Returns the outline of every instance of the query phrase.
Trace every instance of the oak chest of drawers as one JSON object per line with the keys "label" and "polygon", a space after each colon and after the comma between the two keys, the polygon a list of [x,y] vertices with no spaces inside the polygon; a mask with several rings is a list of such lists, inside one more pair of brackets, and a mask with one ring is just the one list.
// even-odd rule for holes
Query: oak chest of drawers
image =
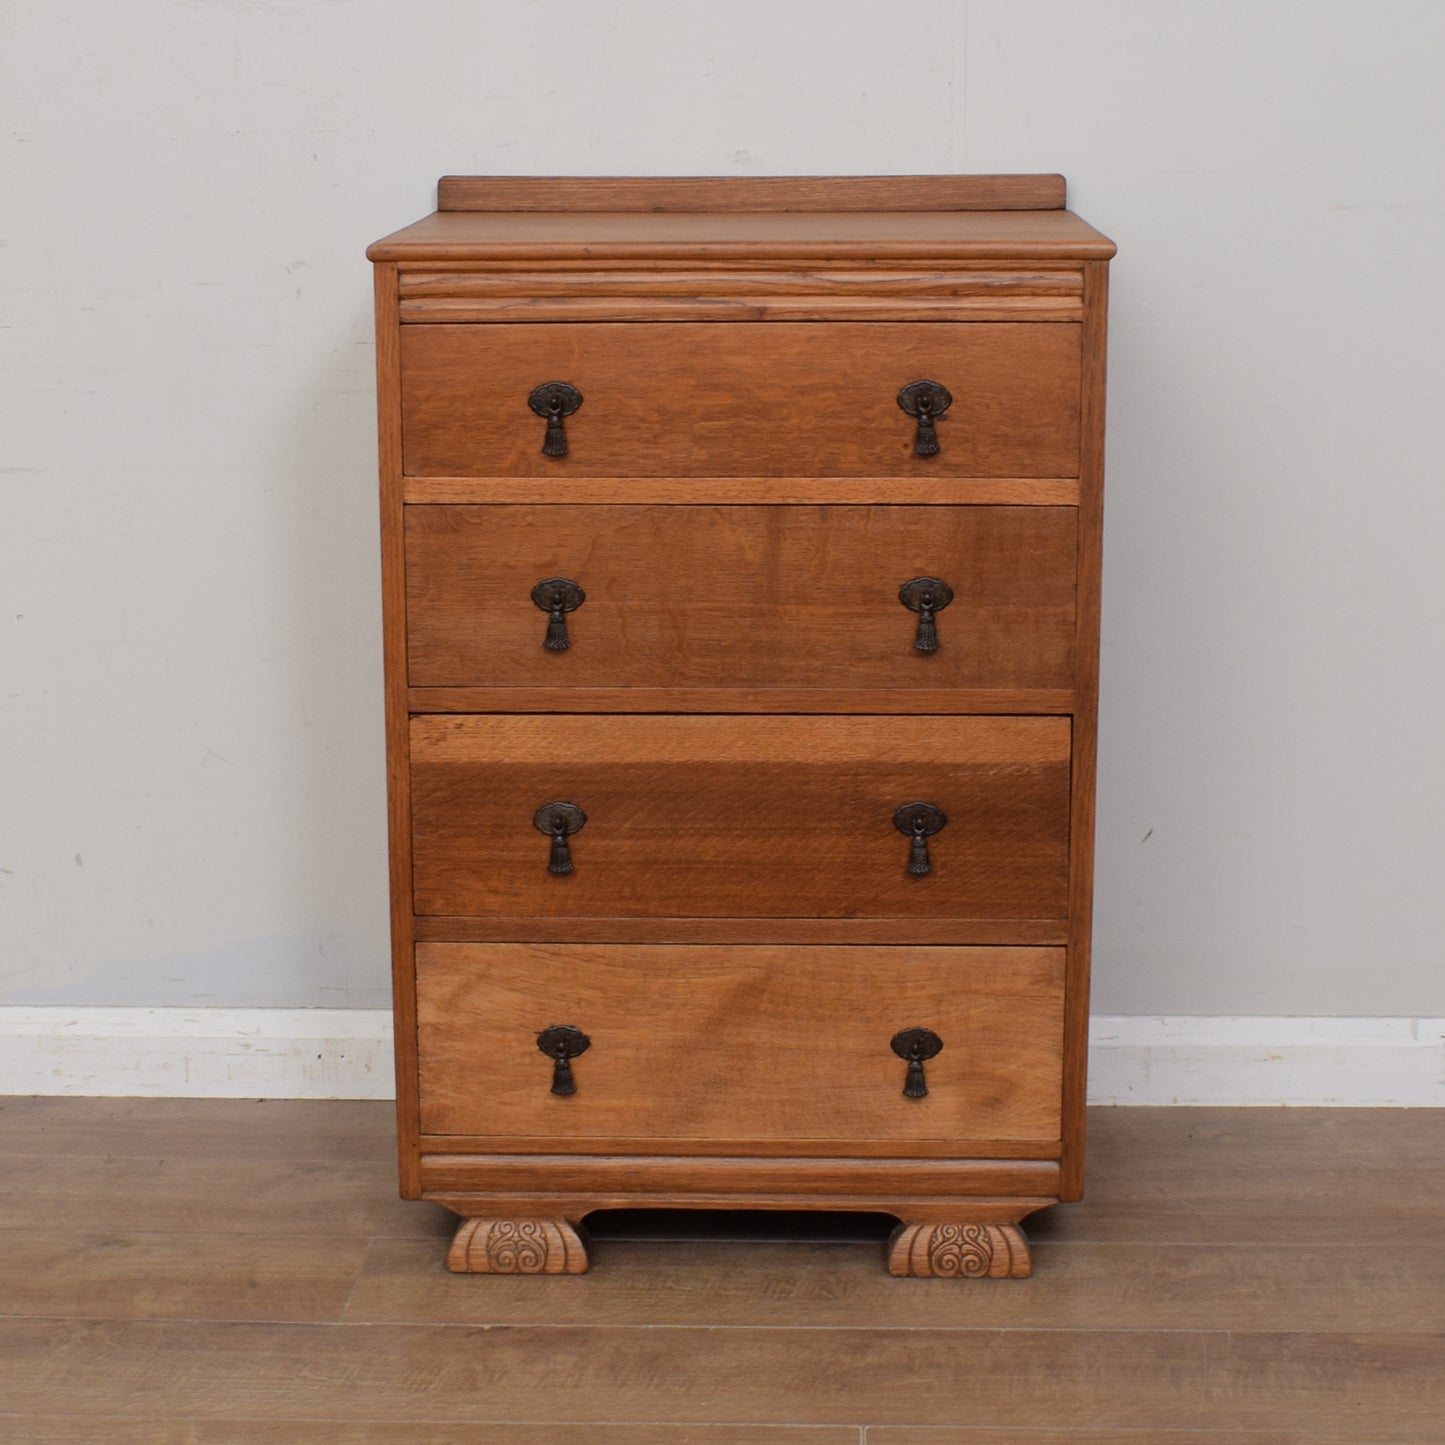
{"label": "oak chest of drawers", "polygon": [[626,1206],[880,1210],[900,1220],[887,1260],[895,1274],[1020,1276],[1030,1269],[1020,1219],[1082,1190],[1107,262],[1114,246],[1066,210],[1060,176],[734,180],[442,180],[436,214],[375,244],[399,1136],[403,1195],[439,1201],[464,1217],[448,1262],[470,1272],[575,1273],[587,1267],[581,1221],[592,1210]]}

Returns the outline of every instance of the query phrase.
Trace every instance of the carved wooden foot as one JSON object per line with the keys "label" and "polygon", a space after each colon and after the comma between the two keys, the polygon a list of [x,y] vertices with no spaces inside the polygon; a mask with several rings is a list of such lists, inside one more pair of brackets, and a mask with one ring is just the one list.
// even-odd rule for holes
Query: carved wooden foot
{"label": "carved wooden foot", "polygon": [[969,1223],[925,1223],[901,1225],[890,1238],[888,1261],[889,1272],[896,1276],[971,1278],[1022,1278],[1031,1275],[1031,1260],[1026,1239],[1017,1224]]}
{"label": "carved wooden foot", "polygon": [[580,1274],[587,1271],[589,1263],[583,1238],[570,1222],[556,1218],[526,1219],[464,1218],[449,1249],[447,1264],[452,1272],[515,1274]]}

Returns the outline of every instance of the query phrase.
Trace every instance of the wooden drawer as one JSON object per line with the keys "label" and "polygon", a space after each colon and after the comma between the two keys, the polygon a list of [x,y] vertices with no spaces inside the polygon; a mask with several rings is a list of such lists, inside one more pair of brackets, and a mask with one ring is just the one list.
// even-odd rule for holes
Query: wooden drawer
{"label": "wooden drawer", "polygon": [[[1064,950],[1009,948],[712,947],[421,944],[416,950],[422,1130],[426,1134],[698,1140],[773,1141],[968,1141],[971,1154],[987,1154],[989,1140],[1054,1141],[1059,1138]],[[896,1031],[928,1027],[943,1041],[942,1051],[925,1064],[926,1098],[904,1097],[906,1065],[889,1047]],[[553,1064],[538,1049],[538,1033],[555,1025],[573,1025],[590,1044],[571,1064],[576,1093],[553,1095]]]}
{"label": "wooden drawer", "polygon": [[[547,476],[556,478],[562,502],[568,475],[639,477],[718,476],[905,476],[1076,477],[1079,473],[1080,327],[1068,322],[969,323],[715,323],[410,325],[400,329],[403,468],[408,476]],[[928,458],[914,457],[915,422],[896,403],[901,387],[923,378],[943,384],[954,400],[937,427],[940,452]],[[527,407],[532,388],[554,380],[578,387],[584,403],[566,422],[568,456],[542,456],[544,422]]]}
{"label": "wooden drawer", "polygon": [[[653,506],[492,506],[411,506],[406,515],[409,680],[412,686],[1032,688],[1068,688],[1072,681],[1075,617],[1076,511],[1061,507]],[[926,653],[914,649],[917,616],[898,600],[901,585],[918,576],[942,578],[953,590],[953,600],[936,618],[940,648]],[[568,650],[544,650],[547,617],[530,599],[535,583],[560,575],[580,584],[587,600],[567,618]]]}
{"label": "wooden drawer", "polygon": [[[898,716],[485,716],[413,717],[411,735],[414,891],[417,914],[549,917],[901,918],[1057,919],[1066,916],[1071,723],[1063,717]],[[533,826],[536,810],[559,799],[581,807],[588,821],[569,841],[575,871],[562,877],[548,871],[550,840]],[[928,843],[933,871],[924,876],[909,874],[910,840],[894,828],[895,810],[917,800],[935,804],[949,821]]]}

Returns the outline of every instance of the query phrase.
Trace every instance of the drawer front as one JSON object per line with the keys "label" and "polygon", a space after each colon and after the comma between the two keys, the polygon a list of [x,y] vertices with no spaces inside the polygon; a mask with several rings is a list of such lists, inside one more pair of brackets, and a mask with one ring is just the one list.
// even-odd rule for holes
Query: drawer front
{"label": "drawer front", "polygon": [[[423,1133],[574,1138],[793,1140],[1057,1140],[1059,1135],[1064,955],[1063,949],[595,946],[430,944],[417,947],[421,1112]],[[908,1066],[890,1047],[894,1034],[914,1027],[932,1030],[944,1047],[922,1065],[927,1097],[904,1097]],[[558,1024],[580,1030],[589,1046],[568,1062],[575,1094],[553,1094],[554,1063],[538,1049],[539,1033]]]}
{"label": "drawer front", "polygon": [[[401,328],[403,469],[410,476],[552,476],[562,502],[567,476],[894,476],[1075,477],[1079,472],[1080,327],[1073,323],[720,323],[411,325]],[[902,387],[925,378],[947,387],[953,403],[937,424],[938,454],[915,457],[916,424],[896,400]],[[527,405],[532,389],[557,380],[580,390],[583,404],[564,421],[568,455],[542,455],[546,422]]]}
{"label": "drawer front", "polygon": [[[1067,507],[801,506],[490,506],[411,506],[406,517],[409,682],[414,686],[880,687],[1067,688],[1072,682],[1075,621],[1076,511]],[[537,582],[560,576],[578,583],[586,600],[566,617],[567,650],[545,649],[549,618],[532,600]],[[936,617],[937,651],[917,650],[919,615],[900,602],[900,587],[918,577],[941,579],[953,598]]]}
{"label": "drawer front", "polygon": [[[1067,890],[1070,723],[1063,717],[947,717],[505,716],[415,717],[411,723],[414,890],[418,914],[552,917],[1063,918]],[[573,804],[586,815],[585,826],[565,839],[573,872],[549,872],[556,844],[533,823],[539,809],[558,800]],[[901,806],[921,801],[937,806],[947,825],[916,842],[893,822]],[[930,872],[907,871],[925,849]]]}

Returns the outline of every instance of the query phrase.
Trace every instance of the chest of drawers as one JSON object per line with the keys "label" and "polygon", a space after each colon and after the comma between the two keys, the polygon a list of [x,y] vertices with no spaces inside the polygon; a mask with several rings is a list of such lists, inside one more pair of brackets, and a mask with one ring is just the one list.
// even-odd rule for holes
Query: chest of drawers
{"label": "chest of drawers", "polygon": [[444,178],[437,213],[375,244],[398,1117],[402,1194],[439,1201],[463,1217],[448,1263],[471,1272],[574,1273],[586,1269],[585,1215],[615,1207],[873,1210],[899,1219],[887,1262],[896,1275],[1023,1276],[1030,1266],[1020,1219],[1082,1190],[1108,241],[1066,210],[1059,176],[731,180]]}

